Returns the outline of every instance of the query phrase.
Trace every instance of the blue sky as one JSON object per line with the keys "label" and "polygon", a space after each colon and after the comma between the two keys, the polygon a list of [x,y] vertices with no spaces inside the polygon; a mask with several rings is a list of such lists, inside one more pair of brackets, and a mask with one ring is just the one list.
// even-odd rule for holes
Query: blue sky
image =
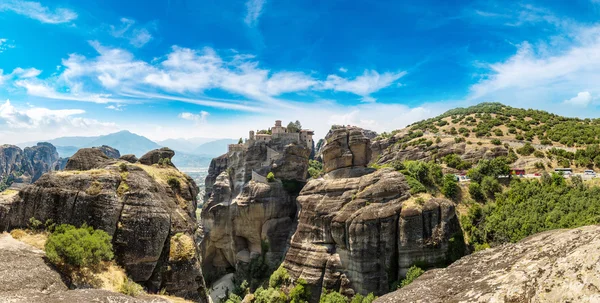
{"label": "blue sky", "polygon": [[301,121],[305,127],[314,129],[321,138],[332,124],[353,124],[379,131],[389,131],[458,106],[466,106],[485,101],[496,101],[519,107],[542,109],[569,116],[599,117],[598,98],[600,94],[600,0],[553,1],[377,1],[205,0],[92,1],[78,0],[33,1],[1,0],[0,8],[0,143],[14,143],[72,135],[96,135],[126,129],[156,140],[183,137],[238,137],[246,135],[248,129],[265,129],[276,119]]}

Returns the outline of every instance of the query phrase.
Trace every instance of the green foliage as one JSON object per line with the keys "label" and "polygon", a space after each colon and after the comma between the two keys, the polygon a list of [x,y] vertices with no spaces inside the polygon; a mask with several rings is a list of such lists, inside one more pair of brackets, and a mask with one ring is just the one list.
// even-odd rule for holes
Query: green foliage
{"label": "green foliage", "polygon": [[485,200],[485,196],[481,188],[480,184],[475,182],[471,182],[469,186],[469,193],[471,197],[475,200],[480,202]]}
{"label": "green foliage", "polygon": [[281,266],[276,270],[274,271],[269,280],[269,287],[275,288],[279,288],[283,285],[288,285],[291,281],[291,279],[286,269],[282,266]]}
{"label": "green foliage", "polygon": [[80,229],[70,225],[63,224],[56,227],[54,231],[50,235],[45,245],[46,254],[49,260],[55,264],[63,264],[78,267],[92,267],[99,264],[102,261],[109,261],[114,257],[112,248],[111,237],[104,230],[96,230],[84,224]]}
{"label": "green foliage", "polygon": [[42,222],[38,220],[33,217],[32,216],[29,220],[29,222],[28,226],[31,230],[36,231],[37,231],[41,230],[44,226]]}
{"label": "green foliage", "polygon": [[178,178],[174,177],[169,177],[167,180],[167,184],[174,190],[179,190],[181,186],[180,181]]}
{"label": "green foliage", "polygon": [[525,143],[522,147],[517,149],[516,152],[521,155],[526,156],[528,156],[534,153],[535,149],[530,143]]}
{"label": "green foliage", "polygon": [[410,188],[410,193],[414,195],[415,194],[427,192],[427,190],[425,186],[416,179],[411,176],[405,176],[406,178],[406,180]]}
{"label": "green foliage", "polygon": [[489,142],[491,142],[491,144],[496,145],[500,145],[503,143],[498,139],[493,139]]}
{"label": "green foliage", "polygon": [[515,242],[535,233],[558,228],[571,228],[600,223],[600,202],[597,198],[600,194],[600,186],[587,187],[582,182],[574,181],[570,185],[558,174],[544,175],[541,180],[534,180],[512,181],[510,188],[503,193],[497,195],[495,203],[491,203],[484,208],[474,206],[469,211],[469,218],[461,218],[461,224],[470,237],[472,243],[496,243]]}
{"label": "green foliage", "polygon": [[284,292],[281,291],[274,288],[270,288],[264,289],[263,287],[259,287],[254,293],[255,298],[254,303],[287,303],[288,299]]}
{"label": "green foliage", "polygon": [[498,129],[495,129],[494,132],[495,136],[503,136],[503,134],[502,130]]}
{"label": "green foliage", "polygon": [[331,291],[326,293],[324,291],[321,295],[321,297],[319,303],[347,303],[349,299],[338,292],[335,291]]}
{"label": "green foliage", "polygon": [[242,297],[234,293],[229,293],[229,295],[225,301],[225,303],[241,303],[243,299]]}
{"label": "green foliage", "polygon": [[287,132],[290,133],[297,133],[301,131],[302,130],[302,126],[300,122],[301,121],[296,120],[295,122],[289,122],[289,124],[287,126]]}
{"label": "green foliage", "polygon": [[120,285],[119,292],[126,295],[134,297],[140,295],[144,293],[144,291],[143,287],[135,282],[129,278],[125,278],[122,284]]}
{"label": "green foliage", "polygon": [[536,150],[535,149],[534,153],[533,153],[535,157],[540,158],[544,158],[545,156],[545,155],[542,151]]}
{"label": "green foliage", "polygon": [[470,162],[462,160],[458,155],[452,153],[447,155],[443,158],[443,163],[444,161],[447,165],[449,167],[461,170],[463,170],[471,168],[472,164]]}
{"label": "green foliage", "polygon": [[314,160],[309,160],[308,171],[308,172],[311,177],[316,179],[316,178],[320,177],[323,173],[323,165],[320,161]]}
{"label": "green foliage", "polygon": [[446,174],[443,178],[443,182],[441,190],[442,194],[448,198],[453,199],[457,197],[459,190],[458,181],[456,180],[456,176],[450,174]]}
{"label": "green foliage", "polygon": [[163,166],[172,165],[171,160],[168,158],[160,158],[158,162],[159,167],[160,166]]}
{"label": "green foliage", "polygon": [[509,175],[510,171],[510,168],[507,163],[507,159],[503,157],[499,157],[489,160],[480,160],[477,166],[468,171],[467,176],[474,181],[478,183],[482,181],[485,176],[491,176],[495,178],[499,176],[505,175]]}
{"label": "green foliage", "polygon": [[535,164],[534,162],[534,167],[537,169],[544,169],[545,167],[544,163],[542,162],[536,162]]}
{"label": "green foliage", "polygon": [[459,259],[466,254],[466,246],[464,236],[462,232],[457,232],[451,236],[448,243],[447,260],[448,263],[451,263]]}
{"label": "green foliage", "polygon": [[268,182],[274,182],[275,180],[275,176],[273,172],[269,172],[267,175],[267,177],[266,177]]}
{"label": "green foliage", "polygon": [[126,172],[128,170],[127,165],[128,164],[121,162],[123,163],[118,164],[120,165],[118,166],[120,171],[122,172]]}
{"label": "green foliage", "polygon": [[303,279],[301,278],[296,281],[296,284],[289,294],[289,298],[291,303],[307,303],[310,299],[311,295],[310,291],[307,286],[307,282]]}
{"label": "green foliage", "polygon": [[400,285],[400,287],[404,287],[410,284],[411,283],[421,275],[424,273],[424,270],[415,265],[411,267],[408,269],[406,276],[402,281]]}
{"label": "green foliage", "polygon": [[377,298],[373,293],[369,293],[366,297],[364,297],[360,294],[355,295],[352,299],[351,302],[352,303],[371,303]]}
{"label": "green foliage", "polygon": [[502,191],[502,187],[497,179],[491,176],[485,176],[482,181],[481,184],[481,188],[484,194],[490,199],[494,199],[496,194],[501,192]]}

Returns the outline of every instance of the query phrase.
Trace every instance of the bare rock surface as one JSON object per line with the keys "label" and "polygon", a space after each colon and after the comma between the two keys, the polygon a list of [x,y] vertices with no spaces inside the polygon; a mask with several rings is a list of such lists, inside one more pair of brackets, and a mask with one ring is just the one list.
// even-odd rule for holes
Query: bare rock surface
{"label": "bare rock surface", "polygon": [[517,243],[504,245],[472,254],[463,258],[446,268],[428,271],[409,285],[395,292],[386,295],[374,301],[379,303],[396,302],[425,302],[429,303],[456,302],[584,302],[600,302],[600,226],[596,225],[567,230],[553,230],[531,236]]}
{"label": "bare rock surface", "polygon": [[67,170],[88,170],[101,168],[111,163],[114,163],[115,161],[106,155],[101,149],[95,148],[82,148],[77,151],[74,155],[69,158],[66,165],[64,169]]}
{"label": "bare rock surface", "polygon": [[374,170],[366,167],[370,156],[369,139],[356,127],[333,129],[323,152],[324,166],[328,172],[322,179],[310,180],[302,190],[297,200],[301,208],[296,229],[283,265],[294,279],[302,278],[307,281],[313,296],[313,301],[317,301],[322,288],[337,290],[347,295],[358,293],[366,294],[371,292],[380,295],[388,292],[390,284],[405,275],[408,268],[416,262],[432,265],[445,260],[449,245],[449,238],[460,231],[454,203],[444,199],[431,199],[420,205],[411,196],[404,175],[391,169]]}
{"label": "bare rock surface", "polygon": [[[110,159],[97,149],[82,149],[69,161],[80,169],[46,173],[37,182],[22,189],[11,199],[0,199],[0,226],[5,230],[27,226],[32,217],[44,222],[49,219],[58,224],[64,223],[79,226],[84,223],[103,230],[113,237],[115,258],[133,280],[144,285],[151,291],[165,289],[168,293],[183,297],[206,300],[199,256],[196,249],[173,260],[171,249],[175,249],[171,244],[175,235],[189,239],[195,249],[196,214],[198,188],[192,179],[171,166],[132,164],[122,160]],[[169,179],[176,179],[177,183],[169,183]],[[102,162],[107,166],[99,167]]]}
{"label": "bare rock surface", "polygon": [[129,296],[104,290],[92,289],[69,290],[59,275],[44,259],[44,252],[12,238],[8,233],[0,234],[0,303],[5,302],[25,303],[30,302],[52,303],[65,302],[113,302],[117,303],[170,302],[160,298],[147,296],[134,298]]}
{"label": "bare rock surface", "polygon": [[164,147],[162,148],[153,150],[143,155],[138,161],[143,164],[147,165],[158,164],[161,159],[167,159],[171,160],[175,154],[175,152],[169,148],[168,147]]}

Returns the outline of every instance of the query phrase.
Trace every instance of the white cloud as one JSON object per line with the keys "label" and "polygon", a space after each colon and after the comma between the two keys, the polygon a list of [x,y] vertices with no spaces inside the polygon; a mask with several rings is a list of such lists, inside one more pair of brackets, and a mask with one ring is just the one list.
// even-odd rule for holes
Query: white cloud
{"label": "white cloud", "polygon": [[0,38],[0,53],[2,53],[8,49],[10,48],[14,48],[15,47],[12,43],[11,45],[6,38]]}
{"label": "white cloud", "polygon": [[348,72],[348,69],[343,67],[340,67],[339,70],[340,72],[344,73]]}
{"label": "white cloud", "polygon": [[91,119],[78,117],[86,112],[80,109],[65,109],[55,110],[39,107],[28,107],[24,109],[20,109],[14,106],[8,99],[5,103],[0,103],[0,141],[16,143],[31,140],[47,140],[51,136],[56,137],[68,135],[96,135],[117,130],[117,126],[113,123],[106,123]]}
{"label": "white cloud", "polygon": [[153,39],[153,37],[150,32],[146,28],[140,27],[135,26],[136,21],[131,19],[125,18],[120,19],[121,23],[119,26],[110,25],[110,31],[111,35],[117,38],[122,38],[128,40],[131,45],[135,47],[139,48],[143,46]]}
{"label": "white cloud", "polygon": [[16,68],[9,74],[4,74],[3,70],[1,68],[0,71],[0,85],[4,83],[5,81],[9,80],[13,80],[31,78],[36,77],[41,74],[41,71],[34,68],[28,68],[24,69],[19,67],[20,68]]}
{"label": "white cloud", "polygon": [[[587,92],[593,95],[600,93],[600,89],[597,85],[600,81],[600,26],[587,28],[581,27],[567,34],[573,39],[563,41],[551,48],[546,47],[547,44],[543,41],[537,44],[524,42],[519,45],[516,54],[504,61],[483,66],[487,71],[479,82],[471,86],[469,100],[496,100],[513,104],[523,107],[542,102],[559,102],[571,97],[572,91]],[[548,39],[553,40],[554,36]]]}
{"label": "white cloud", "polygon": [[577,106],[582,107],[587,107],[593,99],[590,93],[586,91],[584,92],[580,92],[574,97],[564,101],[565,104]]}
{"label": "white cloud", "polygon": [[267,0],[247,0],[246,4],[247,12],[244,22],[249,26],[252,27],[257,26],[258,20],[263,10],[263,7],[266,1]]}
{"label": "white cloud", "polygon": [[13,0],[3,0],[0,4],[0,11],[12,11],[18,14],[26,16],[44,23],[56,24],[69,22],[76,19],[78,16],[74,11],[64,8],[56,8],[54,11],[47,7],[43,6],[38,2]]}
{"label": "white cloud", "polygon": [[124,109],[123,110],[124,105],[122,104],[113,104],[115,105],[111,105],[104,107],[107,109],[109,109],[117,111],[123,111]]}
{"label": "white cloud", "polygon": [[340,77],[336,75],[329,75],[322,86],[325,89],[333,89],[334,91],[347,92],[355,94],[363,97],[363,101],[368,102],[375,102],[374,98],[369,95],[391,85],[407,73],[403,71],[394,73],[388,72],[381,74],[373,70],[365,70],[364,74],[352,80]]}
{"label": "white cloud", "polygon": [[184,113],[179,114],[179,117],[183,119],[196,122],[198,124],[202,124],[207,122],[207,119],[209,115],[209,113],[205,111],[201,111],[199,114],[195,114],[187,112],[182,112]]}

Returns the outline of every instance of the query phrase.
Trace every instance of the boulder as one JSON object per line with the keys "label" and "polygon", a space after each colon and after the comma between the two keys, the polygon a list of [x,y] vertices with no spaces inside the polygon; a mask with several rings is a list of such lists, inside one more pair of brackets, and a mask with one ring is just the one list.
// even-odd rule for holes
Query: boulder
{"label": "boulder", "polygon": [[5,233],[0,235],[0,296],[2,302],[26,303],[31,302],[49,303],[68,302],[92,302],[105,303],[116,302],[125,303],[162,302],[166,303],[170,301],[157,297],[144,296],[134,297],[99,289],[89,289],[69,290],[58,273],[44,261],[44,252],[22,242],[13,239],[10,235]]}
{"label": "boulder", "polygon": [[517,243],[504,245],[474,253],[461,259],[444,269],[429,270],[409,285],[374,301],[379,303],[406,302],[440,303],[445,302],[581,302],[600,302],[600,226],[595,225],[568,230],[553,230],[531,236]]}
{"label": "boulder", "polygon": [[119,159],[126,161],[130,163],[134,163],[138,161],[138,158],[133,154],[128,154],[121,156]]}
{"label": "boulder", "polygon": [[[149,166],[110,159],[112,164],[99,168],[99,162],[94,162],[94,170],[80,171],[69,170],[44,174],[37,182],[24,188],[10,202],[0,200],[0,227],[7,229],[26,227],[30,218],[35,218],[43,222],[49,219],[58,224],[70,224],[79,226],[85,223],[95,228],[102,229],[112,236],[116,260],[126,271],[133,280],[156,292],[165,289],[168,293],[179,296],[206,300],[200,262],[196,249],[180,258],[173,259],[171,249],[177,249],[170,244],[174,236],[183,237],[196,248],[195,239],[196,229],[197,186],[192,179],[170,166]],[[105,161],[107,157],[98,149],[82,149],[70,159],[69,164],[75,159],[84,159],[82,155],[92,154]],[[176,189],[167,179],[175,178],[179,181]],[[126,163],[126,172],[120,166]]]}
{"label": "boulder", "polygon": [[74,155],[69,158],[65,167],[64,170],[78,170],[82,171],[94,169],[102,168],[111,163],[114,163],[115,161],[104,154],[102,150],[94,148],[82,148],[77,151]]}
{"label": "boulder", "polygon": [[115,159],[119,159],[121,155],[120,156],[120,152],[116,149],[106,145],[103,145],[99,147],[94,147],[92,148],[97,149],[103,152],[107,157]]}
{"label": "boulder", "polygon": [[322,154],[325,172],[327,173],[340,168],[353,167],[366,167],[371,159],[370,139],[363,135],[361,128],[350,127],[348,128],[338,128],[332,131],[326,139],[326,144],[323,148]]}
{"label": "boulder", "polygon": [[138,161],[143,164],[148,165],[158,164],[161,159],[167,159],[171,160],[175,154],[175,152],[169,148],[168,147],[164,147],[162,148],[153,150],[143,155]]}

